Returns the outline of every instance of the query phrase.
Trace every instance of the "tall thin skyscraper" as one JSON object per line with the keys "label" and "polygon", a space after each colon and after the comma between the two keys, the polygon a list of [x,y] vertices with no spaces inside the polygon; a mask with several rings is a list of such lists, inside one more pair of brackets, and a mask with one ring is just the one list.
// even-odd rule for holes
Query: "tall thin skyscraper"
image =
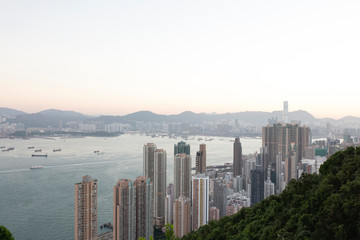
{"label": "tall thin skyscraper", "polygon": [[189,198],[191,197],[191,156],[184,154],[186,153],[180,153],[182,154],[177,154],[174,158],[174,181],[175,195],[175,199],[177,199],[182,195]]}
{"label": "tall thin skyscraper", "polygon": [[134,185],[136,189],[135,198],[136,199],[135,204],[136,213],[135,214],[136,227],[135,234],[135,239],[138,239],[143,236],[146,240],[150,240],[150,236],[154,236],[153,233],[153,213],[152,184],[151,179],[141,176],[134,181]]}
{"label": "tall thin skyscraper", "polygon": [[206,177],[205,174],[198,174],[192,178],[192,208],[193,206],[192,213],[192,230],[196,231],[198,228],[208,223],[209,217],[209,177]]}
{"label": "tall thin skyscraper", "polygon": [[275,190],[274,183],[272,183],[270,179],[270,174],[271,168],[272,167],[268,166],[268,172],[267,177],[268,175],[266,182],[265,181],[264,192],[265,190],[264,194],[264,198],[267,198],[274,194]]}
{"label": "tall thin skyscraper", "polygon": [[282,118],[283,123],[289,123],[288,112],[288,101],[284,101],[283,109]]}
{"label": "tall thin skyscraper", "polygon": [[95,240],[97,237],[97,180],[92,178],[88,175],[82,177],[83,178],[82,182],[75,184],[75,240]]}
{"label": "tall thin skyscraper", "polygon": [[254,204],[258,203],[264,199],[264,175],[261,166],[257,166],[257,168],[253,170],[251,170],[251,206],[255,205]]}
{"label": "tall thin skyscraper", "polygon": [[154,211],[155,225],[160,227],[164,226],[165,222],[165,208],[166,186],[166,173],[167,157],[166,153],[167,152],[162,149],[158,149],[155,151],[154,172],[154,180],[153,184],[154,188]]}
{"label": "tall thin skyscraper", "polygon": [[175,200],[175,194],[174,185],[171,183],[170,183],[167,188],[167,193],[165,200],[165,223],[169,223],[172,224],[173,222],[173,204]]}
{"label": "tall thin skyscraper", "polygon": [[196,172],[198,175],[198,173],[202,174],[206,174],[206,144],[200,144],[200,149],[196,154]]}
{"label": "tall thin skyscraper", "polygon": [[214,180],[213,183],[214,184],[213,189],[213,206],[214,206],[219,210],[219,214],[220,218],[224,217],[226,214],[227,197],[226,190],[227,192],[227,188],[225,184],[223,184],[221,180]]}
{"label": "tall thin skyscraper", "polygon": [[191,231],[191,202],[190,198],[187,198],[183,196],[180,196],[179,199],[175,200],[175,203],[173,204],[174,220],[174,230],[175,236],[180,238],[181,237],[185,235]]}
{"label": "tall thin skyscraper", "polygon": [[182,141],[177,144],[174,144],[174,156],[181,153],[187,153],[185,154],[190,155],[190,145],[185,142]]}
{"label": "tall thin skyscraper", "polygon": [[242,167],[243,169],[242,162],[242,147],[240,141],[241,140],[237,137],[235,140],[233,148],[233,175],[234,177],[238,176],[243,175],[242,172]]}
{"label": "tall thin skyscraper", "polygon": [[155,152],[157,148],[155,144],[153,143],[147,143],[143,148],[143,175],[148,178],[150,178],[151,182],[154,183],[154,168]]}
{"label": "tall thin skyscraper", "polygon": [[113,197],[113,240],[124,240],[135,239],[136,222],[135,219],[135,192],[136,190],[134,186],[132,181],[127,179],[121,179],[113,189],[114,194]]}

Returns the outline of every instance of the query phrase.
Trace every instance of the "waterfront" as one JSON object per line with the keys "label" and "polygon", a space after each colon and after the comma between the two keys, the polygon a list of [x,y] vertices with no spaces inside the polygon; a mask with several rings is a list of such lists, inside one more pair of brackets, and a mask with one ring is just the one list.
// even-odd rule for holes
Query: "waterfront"
{"label": "waterfront", "polygon": [[[153,141],[158,147],[167,150],[167,183],[172,182],[173,176],[173,145],[183,139],[163,138],[152,138],[148,136],[136,134],[126,134],[112,138],[100,138],[93,137],[64,139],[60,138],[47,139],[35,138],[26,140],[22,139],[0,139],[0,146],[14,147],[14,151],[0,152],[0,225],[5,225],[17,240],[28,239],[44,240],[49,239],[74,239],[74,183],[81,181],[83,175],[89,174],[98,181],[98,225],[108,222],[112,222],[112,215],[113,187],[118,179],[123,178],[134,179],[142,174],[143,150],[143,144]],[[196,165],[194,159],[200,143],[207,143],[207,165],[222,164],[226,162],[232,162],[233,146],[233,138],[215,137],[213,141],[197,141],[198,135],[192,140],[185,140],[191,147],[192,165]],[[243,154],[249,154],[259,150],[261,146],[261,139],[255,138],[241,138]],[[30,157],[34,150],[27,148],[33,146],[37,149],[42,149],[42,153],[48,153],[48,158]],[[33,165],[39,165],[45,167],[42,169],[28,170]],[[53,149],[62,149],[54,153]],[[98,149],[100,154],[94,154]]]}

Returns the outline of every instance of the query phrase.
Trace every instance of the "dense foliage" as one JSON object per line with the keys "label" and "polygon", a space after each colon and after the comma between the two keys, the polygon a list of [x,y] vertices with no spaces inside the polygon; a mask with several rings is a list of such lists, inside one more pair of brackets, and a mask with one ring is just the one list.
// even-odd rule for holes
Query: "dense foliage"
{"label": "dense foliage", "polygon": [[14,240],[14,238],[13,238],[11,233],[6,227],[2,226],[0,226],[0,240]]}
{"label": "dense foliage", "polygon": [[338,152],[329,158],[320,168],[320,174],[303,174],[299,180],[292,180],[282,194],[278,195],[274,195],[251,208],[244,208],[237,214],[223,218],[218,221],[210,221],[209,224],[202,227],[197,232],[192,232],[182,238],[185,240],[190,239],[289,239],[360,239],[360,147],[356,148],[349,148],[344,151]]}

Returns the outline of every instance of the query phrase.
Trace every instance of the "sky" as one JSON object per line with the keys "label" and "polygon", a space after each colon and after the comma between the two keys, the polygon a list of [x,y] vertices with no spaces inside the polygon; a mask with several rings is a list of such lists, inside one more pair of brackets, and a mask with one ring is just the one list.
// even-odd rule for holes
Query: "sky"
{"label": "sky", "polygon": [[286,0],[186,1],[135,1],[115,0],[103,1],[1,0],[0,8],[0,107],[14,108],[30,113],[52,108],[77,111],[86,114],[122,115],[146,109],[161,114],[175,114],[185,111],[212,113],[282,110],[283,101],[289,101],[289,111],[304,110],[319,118],[325,117],[340,118],[346,116],[360,116],[360,0],[308,0],[294,1]]}

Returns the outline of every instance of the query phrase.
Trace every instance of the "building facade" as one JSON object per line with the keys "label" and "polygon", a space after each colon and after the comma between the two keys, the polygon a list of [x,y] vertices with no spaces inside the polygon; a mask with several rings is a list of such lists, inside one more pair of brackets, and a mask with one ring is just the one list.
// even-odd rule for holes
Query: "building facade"
{"label": "building facade", "polygon": [[198,228],[208,223],[209,217],[209,177],[206,177],[205,174],[198,174],[192,178],[192,230],[196,231]]}
{"label": "building facade", "polygon": [[206,174],[206,144],[200,144],[200,148],[198,152],[197,150],[196,157],[196,174]]}
{"label": "building facade", "polygon": [[233,175],[234,177],[238,176],[243,175],[242,172],[243,167],[242,157],[242,147],[240,141],[241,140],[237,137],[235,140],[233,148]]}
{"label": "building facade", "polygon": [[174,158],[174,181],[175,199],[177,199],[181,196],[184,196],[190,198],[191,196],[191,163],[191,156],[184,154],[186,153],[180,153],[182,154],[177,154]]}
{"label": "building facade", "polygon": [[92,178],[88,175],[83,177],[82,182],[75,184],[75,240],[95,240],[97,236],[97,180]]}
{"label": "building facade", "polygon": [[190,232],[191,232],[191,199],[180,195],[179,199],[176,199],[173,205],[174,219],[174,230],[175,236],[180,238]]}
{"label": "building facade", "polygon": [[166,175],[167,157],[166,153],[167,152],[162,149],[158,149],[155,151],[154,170],[154,180],[153,184],[154,190],[154,213],[155,225],[160,227],[164,226],[165,222],[165,210],[166,186]]}

